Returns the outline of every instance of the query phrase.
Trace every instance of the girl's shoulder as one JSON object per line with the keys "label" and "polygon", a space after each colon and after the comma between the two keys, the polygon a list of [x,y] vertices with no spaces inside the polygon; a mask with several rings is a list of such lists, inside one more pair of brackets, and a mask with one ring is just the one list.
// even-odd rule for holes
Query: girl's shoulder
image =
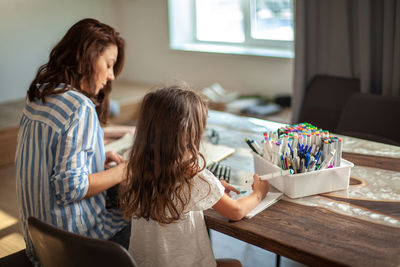
{"label": "girl's shoulder", "polygon": [[220,183],[218,179],[214,176],[214,174],[207,169],[205,169],[196,174],[196,176],[194,178],[195,181],[201,181],[206,182],[210,184],[215,184]]}
{"label": "girl's shoulder", "polygon": [[197,174],[192,181],[191,195],[189,207],[188,206],[189,210],[204,210],[212,207],[222,196],[224,192],[224,188],[218,179],[209,171],[206,169]]}

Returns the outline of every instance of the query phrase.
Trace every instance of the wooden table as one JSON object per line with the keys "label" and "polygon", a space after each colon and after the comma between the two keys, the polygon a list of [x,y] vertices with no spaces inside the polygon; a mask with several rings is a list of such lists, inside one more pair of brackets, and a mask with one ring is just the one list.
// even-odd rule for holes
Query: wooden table
{"label": "wooden table", "polygon": [[[351,214],[341,214],[325,207],[304,205],[292,202],[286,197],[251,219],[246,219],[236,222],[229,221],[213,210],[204,211],[207,227],[248,243],[311,266],[400,266],[400,226],[397,222],[393,226],[388,223],[378,223],[374,221],[374,215],[400,220],[400,202],[398,198],[392,201],[388,200],[349,197],[333,194],[322,194],[318,197],[353,209],[372,213],[370,221]],[[367,166],[367,171],[372,171],[376,168],[390,170],[390,175],[394,176],[393,182],[399,189],[400,181],[400,158],[364,155],[350,152],[344,152],[343,157],[358,166]],[[349,183],[355,187],[364,182],[361,177],[352,177]],[[228,134],[236,134],[234,130],[230,129],[224,132],[223,128],[219,128],[221,135]],[[228,159],[231,163],[240,161],[240,159]],[[227,139],[232,144],[230,138],[222,136],[221,140]],[[373,178],[379,181],[379,176]],[[248,161],[242,165],[248,165]]]}

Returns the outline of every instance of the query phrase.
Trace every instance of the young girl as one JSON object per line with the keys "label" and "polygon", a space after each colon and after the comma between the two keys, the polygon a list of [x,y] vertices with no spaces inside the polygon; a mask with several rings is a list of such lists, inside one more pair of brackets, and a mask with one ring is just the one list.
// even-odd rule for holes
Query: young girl
{"label": "young girl", "polygon": [[132,217],[132,224],[129,251],[140,266],[241,266],[240,262],[236,260],[216,261],[213,254],[203,215],[203,210],[213,208],[225,217],[234,220],[240,220],[258,204],[265,196],[269,188],[269,183],[259,180],[258,176],[254,175],[253,193],[249,196],[238,200],[234,200],[224,193],[225,189],[218,179],[212,173],[205,169],[205,158],[199,151],[200,142],[206,125],[207,107],[199,95],[192,91],[176,86],[172,86],[148,94],[144,97],[136,129],[135,138],[127,168],[127,176],[126,184],[121,192],[121,203],[125,217]]}

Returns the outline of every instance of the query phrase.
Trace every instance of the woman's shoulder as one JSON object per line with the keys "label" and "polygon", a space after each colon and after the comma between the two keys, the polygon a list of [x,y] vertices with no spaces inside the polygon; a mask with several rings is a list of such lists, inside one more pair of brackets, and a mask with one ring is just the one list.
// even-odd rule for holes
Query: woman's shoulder
{"label": "woman's shoulder", "polygon": [[64,84],[60,84],[56,87],[63,91],[64,87],[68,89],[62,93],[58,93],[50,95],[47,99],[47,101],[52,102],[57,102],[59,106],[60,105],[63,106],[63,105],[72,112],[76,112],[78,110],[85,108],[89,108],[94,110],[95,112],[95,107],[93,103],[89,98],[79,91],[67,85],[66,87]]}
{"label": "woman's shoulder", "polygon": [[[85,95],[77,89],[68,85],[66,86],[67,90],[59,95],[66,99],[72,103],[77,107],[79,107],[83,105],[88,105],[94,107],[94,105],[92,101]],[[59,83],[58,88],[62,88],[65,86],[64,84],[60,84]]]}
{"label": "woman's shoulder", "polygon": [[[72,119],[73,120],[79,119],[83,116],[97,116],[95,107],[92,101],[82,93],[68,86],[64,86],[64,84],[59,84],[53,94],[51,94],[46,96],[44,102],[35,98],[34,102],[27,99],[24,114],[33,120],[46,122],[53,121],[57,128],[64,129],[65,125],[69,125]],[[41,89],[45,87],[42,85],[37,85],[42,87]]]}
{"label": "woman's shoulder", "polygon": [[[69,86],[65,86],[64,84],[59,84],[52,93],[45,96],[43,101],[40,99],[35,98],[34,100],[30,100],[27,98],[25,103],[26,109],[32,113],[45,115],[46,114],[55,116],[61,118],[67,119],[74,113],[78,110],[87,107],[89,107],[95,111],[95,107],[92,101],[87,97],[83,94]],[[38,89],[41,90],[45,89],[46,83],[42,84],[37,84]]]}

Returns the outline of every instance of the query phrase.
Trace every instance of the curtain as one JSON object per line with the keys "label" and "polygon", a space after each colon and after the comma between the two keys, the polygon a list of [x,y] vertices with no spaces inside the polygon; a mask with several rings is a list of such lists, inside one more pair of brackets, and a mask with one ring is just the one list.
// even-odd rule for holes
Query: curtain
{"label": "curtain", "polygon": [[315,74],[323,74],[335,76],[360,79],[361,92],[393,96],[400,96],[400,0],[295,0],[295,55],[293,95],[293,123],[297,122],[307,85]]}

